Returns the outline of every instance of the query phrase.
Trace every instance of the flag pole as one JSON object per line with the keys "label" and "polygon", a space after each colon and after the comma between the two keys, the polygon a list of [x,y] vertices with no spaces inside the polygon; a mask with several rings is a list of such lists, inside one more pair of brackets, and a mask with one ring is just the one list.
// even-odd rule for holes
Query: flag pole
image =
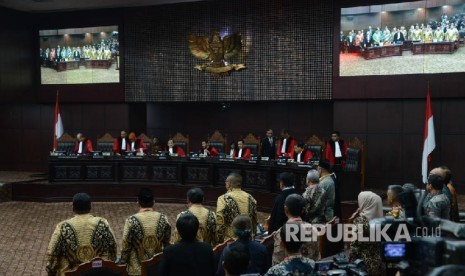
{"label": "flag pole", "polygon": [[57,121],[58,113],[57,115],[58,109],[58,104],[59,90],[57,89],[56,97],[55,110],[54,123],[53,140],[53,151],[54,153],[57,149],[57,137],[56,133],[57,129]]}

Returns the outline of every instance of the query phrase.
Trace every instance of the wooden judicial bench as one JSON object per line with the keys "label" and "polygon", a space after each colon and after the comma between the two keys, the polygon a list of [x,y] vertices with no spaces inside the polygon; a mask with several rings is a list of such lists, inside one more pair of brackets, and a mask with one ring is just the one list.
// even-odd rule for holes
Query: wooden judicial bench
{"label": "wooden judicial bench", "polygon": [[79,66],[80,62],[78,61],[65,61],[61,62],[57,62],[56,66],[56,70],[59,72],[68,70],[79,69]]}
{"label": "wooden judicial bench", "polygon": [[416,43],[414,42],[412,46],[412,53],[415,54],[451,54],[456,51],[459,46],[459,42],[455,42],[442,42],[420,43]]}
{"label": "wooden judicial bench", "polygon": [[[45,197],[47,201],[59,201],[63,196],[68,197],[77,192],[86,191],[98,200],[115,200],[132,201],[140,187],[151,186],[154,190],[158,202],[174,202],[185,203],[187,190],[193,187],[201,187],[205,193],[205,204],[215,206],[217,197],[225,192],[225,179],[230,173],[235,172],[243,175],[243,188],[254,196],[258,200],[260,211],[270,211],[275,197],[279,190],[279,173],[287,171],[295,174],[295,185],[298,191],[302,194],[306,186],[306,174],[312,166],[307,164],[285,163],[280,163],[276,161],[264,161],[190,157],[186,158],[177,157],[133,156],[111,156],[107,157],[97,156],[65,156],[61,157],[49,157],[49,184],[38,188],[30,184],[29,189],[35,189],[37,198]],[[361,174],[357,172],[344,172],[344,188],[341,188],[341,200],[355,200],[360,188]],[[63,194],[63,189],[68,192]]]}
{"label": "wooden judicial bench", "polygon": [[111,67],[112,61],[111,59],[105,60],[94,60],[86,59],[88,60],[83,60],[82,63],[88,70],[88,68],[99,69],[108,69]]}
{"label": "wooden judicial bench", "polygon": [[398,56],[402,56],[402,45],[387,45],[389,46],[384,46],[370,47],[363,51],[362,54],[365,59],[374,59],[386,57]]}

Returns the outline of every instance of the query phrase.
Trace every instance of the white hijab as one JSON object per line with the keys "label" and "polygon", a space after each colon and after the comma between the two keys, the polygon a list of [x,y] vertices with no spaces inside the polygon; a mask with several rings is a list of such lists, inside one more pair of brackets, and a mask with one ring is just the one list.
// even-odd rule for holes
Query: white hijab
{"label": "white hijab", "polygon": [[360,215],[362,215],[366,217],[369,221],[373,219],[383,217],[382,202],[381,197],[374,193],[370,191],[363,191],[365,192],[361,192],[358,196],[358,203],[360,210]]}

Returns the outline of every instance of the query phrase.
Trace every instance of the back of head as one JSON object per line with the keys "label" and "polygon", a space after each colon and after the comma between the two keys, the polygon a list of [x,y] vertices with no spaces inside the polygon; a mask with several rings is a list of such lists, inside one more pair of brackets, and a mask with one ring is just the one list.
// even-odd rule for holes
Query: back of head
{"label": "back of head", "polygon": [[89,195],[85,193],[78,193],[73,196],[73,211],[77,214],[86,214],[90,212],[91,208],[91,199]]}
{"label": "back of head", "polygon": [[154,203],[154,197],[151,189],[147,188],[141,188],[138,195],[138,201],[139,205],[143,208],[149,208],[153,207]]}
{"label": "back of head", "polygon": [[311,182],[309,183],[318,184],[319,182],[319,180],[320,176],[317,170],[313,169],[312,169],[308,171],[307,176],[307,181]]}
{"label": "back of head", "polygon": [[396,202],[400,201],[398,199],[399,194],[400,194],[405,191],[404,190],[402,186],[398,185],[390,185],[388,188],[388,194],[390,194],[392,200]]}
{"label": "back of head", "polygon": [[285,187],[292,187],[294,184],[294,175],[292,173],[288,172],[282,172],[279,176],[280,183],[281,181]]}
{"label": "back of head", "polygon": [[240,174],[236,173],[230,173],[228,177],[229,181],[230,181],[233,188],[241,188],[242,184],[242,176]]}
{"label": "back of head", "polygon": [[245,240],[250,240],[252,237],[252,222],[249,216],[239,215],[233,220],[232,225],[233,231],[236,236],[240,239]]}
{"label": "back of head", "polygon": [[461,265],[451,264],[447,265],[446,265],[435,268],[429,275],[434,276],[448,276],[465,275],[465,266]]}
{"label": "back of head", "polygon": [[204,198],[204,193],[202,189],[198,188],[191,188],[187,193],[187,197],[190,203],[197,204],[199,204],[203,202]]}
{"label": "back of head", "polygon": [[288,222],[282,226],[280,232],[280,236],[281,240],[284,244],[284,246],[288,253],[295,253],[299,252],[299,251],[302,246],[304,242],[300,240],[301,238],[301,233],[303,225],[301,223],[297,222]]}
{"label": "back of head", "polygon": [[450,183],[451,181],[452,176],[451,171],[447,166],[442,165],[442,166],[438,167],[442,169],[444,173],[443,178],[444,176],[444,182],[446,185]]}
{"label": "back of head", "polygon": [[382,205],[382,201],[380,196],[370,191],[364,191],[359,194],[358,199],[358,203],[360,210],[360,215],[364,216],[369,220],[382,217],[383,216]]}
{"label": "back of head", "polygon": [[322,171],[331,172],[331,166],[329,162],[325,160],[321,160],[323,161],[320,161],[318,167],[322,169]]}
{"label": "back of head", "polygon": [[297,194],[292,194],[287,196],[284,206],[285,206],[289,213],[292,217],[298,217],[302,215],[303,209],[305,205],[305,200],[301,195]]}
{"label": "back of head", "polygon": [[438,190],[442,190],[444,186],[444,178],[437,174],[430,174],[428,177],[428,184],[431,184],[433,188],[433,189]]}
{"label": "back of head", "polygon": [[223,263],[223,267],[227,275],[240,275],[246,273],[250,262],[250,254],[249,250],[245,245],[241,243],[235,242],[225,248],[224,253]]}
{"label": "back of head", "polygon": [[190,213],[183,213],[178,219],[176,223],[176,226],[177,230],[183,241],[194,241],[196,238],[197,233],[199,226],[199,222],[197,218],[197,217]]}

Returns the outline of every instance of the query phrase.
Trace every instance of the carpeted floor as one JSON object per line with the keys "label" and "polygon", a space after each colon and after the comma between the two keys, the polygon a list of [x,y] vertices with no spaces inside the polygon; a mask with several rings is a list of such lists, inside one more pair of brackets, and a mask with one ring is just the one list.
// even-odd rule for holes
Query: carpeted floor
{"label": "carpeted floor", "polygon": [[[61,221],[72,216],[72,212],[71,203],[45,203],[17,202],[12,201],[8,202],[0,203],[0,276],[39,275],[46,275],[45,269],[46,259],[46,252],[49,241],[56,224]],[[93,206],[92,214],[106,218],[109,222],[116,237],[118,244],[118,253],[121,249],[122,235],[124,226],[124,222],[127,217],[137,211],[135,203],[107,203],[95,202]],[[186,209],[186,205],[178,204],[155,204],[155,209],[168,215],[170,224],[174,227],[175,217],[178,213]],[[259,220],[261,223],[268,214],[259,213]]]}

